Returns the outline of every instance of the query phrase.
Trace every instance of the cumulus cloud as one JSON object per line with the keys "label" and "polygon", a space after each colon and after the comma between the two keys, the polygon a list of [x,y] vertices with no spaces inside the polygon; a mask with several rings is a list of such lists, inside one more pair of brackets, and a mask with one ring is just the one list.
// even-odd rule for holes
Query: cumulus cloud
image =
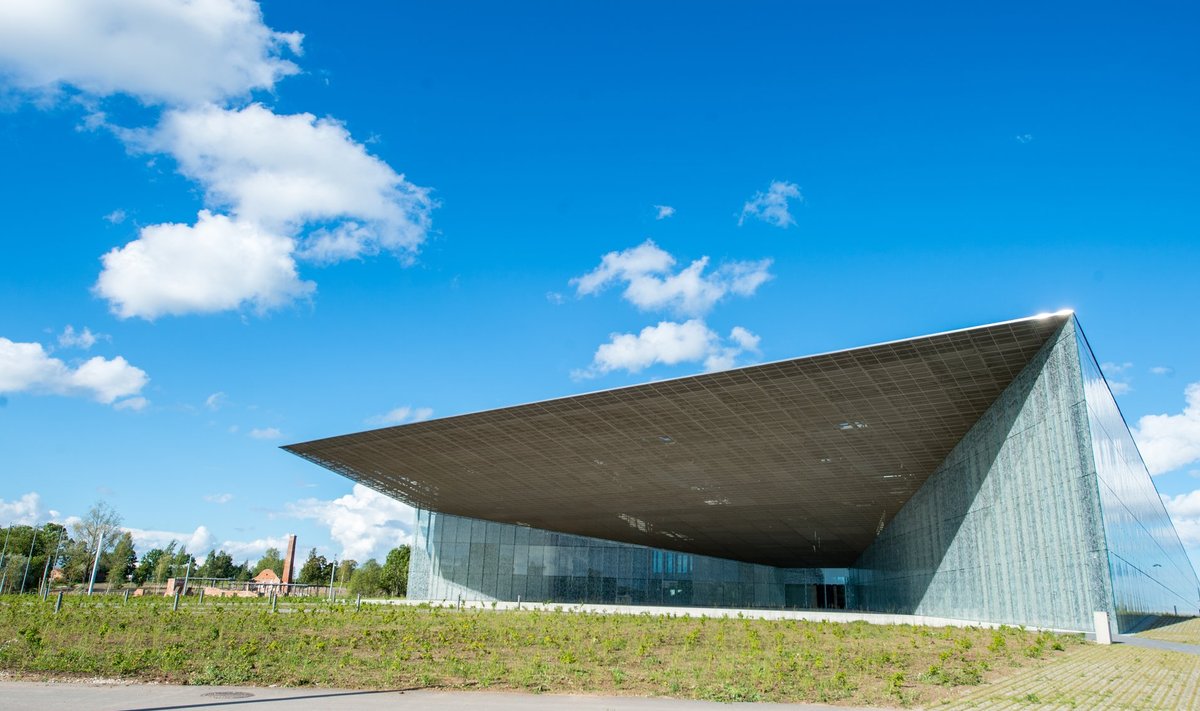
{"label": "cumulus cloud", "polygon": [[269,427],[265,428],[252,428],[248,434],[251,438],[265,440],[274,439],[278,439],[282,437],[282,433],[277,427]]}
{"label": "cumulus cloud", "polygon": [[32,2],[13,0],[0,3],[0,71],[19,88],[46,93],[67,84],[95,97],[126,93],[150,104],[200,104],[240,96],[257,89],[271,89],[280,78],[296,73],[299,68],[283,55],[300,53],[302,34],[277,32],[264,25],[260,6],[252,0],[39,0]]}
{"label": "cumulus cloud", "polygon": [[290,238],[268,232],[253,224],[201,210],[196,224],[158,224],[143,228],[137,239],[102,256],[103,270],[94,288],[96,293],[109,301],[111,310],[121,318],[139,317],[150,320],[165,315],[218,312],[248,305],[261,312],[312,293],[316,284],[299,279],[292,255],[294,244]]}
{"label": "cumulus cloud", "polygon": [[196,224],[160,224],[143,228],[138,239],[105,255],[96,290],[122,318],[218,312],[250,306],[260,313],[312,294],[316,284],[298,278],[297,258],[325,264],[387,251],[408,262],[425,241],[435,204],[427,189],[414,185],[352,139],[342,123],[310,114],[278,115],[256,103],[238,110],[209,106],[168,111],[154,129],[121,132],[127,142],[137,150],[174,155],[181,173],[201,184],[210,208],[230,211],[228,215],[201,210]]}
{"label": "cumulus cloud", "polygon": [[72,325],[67,325],[57,339],[59,347],[66,348],[79,348],[85,350],[90,349],[97,341],[101,336],[92,333],[89,328],[85,327],[80,331],[76,332]]}
{"label": "cumulus cloud", "polygon": [[1200,560],[1200,489],[1173,497],[1166,495],[1162,496],[1163,503],[1170,516],[1175,529],[1184,547],[1188,549],[1189,554],[1194,563]]}
{"label": "cumulus cloud", "polygon": [[0,525],[4,526],[17,525],[25,525],[32,526],[60,519],[61,515],[58,511],[47,509],[42,505],[40,494],[36,492],[29,492],[11,501],[0,499]]}
{"label": "cumulus cloud", "polygon": [[[325,264],[387,252],[409,263],[426,237],[434,204],[428,189],[414,185],[352,138],[340,121],[305,113],[282,115],[244,99],[257,90],[272,90],[280,79],[300,70],[287,56],[300,54],[301,34],[275,31],[265,25],[259,5],[253,0],[40,0],[36,2],[0,1],[0,79],[22,91],[53,92],[70,86],[90,112],[84,127],[112,129],[134,152],[173,156],[181,173],[200,184],[209,211],[201,212],[195,224],[164,223],[141,228],[137,239],[106,254],[95,291],[122,318],[216,312],[251,307],[260,313],[312,294],[315,285],[298,277],[296,259]],[[101,100],[119,94],[163,110],[156,125],[137,129],[124,128],[109,120]],[[104,218],[115,225],[125,220],[125,211],[116,209]]]}
{"label": "cumulus cloud", "polygon": [[1133,367],[1133,363],[1129,362],[1118,363],[1110,362],[1104,362],[1100,367],[1104,374],[1110,390],[1114,396],[1126,394],[1133,390],[1132,384],[1129,381],[1129,374]]}
{"label": "cumulus cloud", "polygon": [[736,326],[732,329],[727,343],[720,345],[705,357],[705,370],[710,371],[726,370],[736,366],[738,358],[745,353],[758,353],[761,337],[740,326]]}
{"label": "cumulus cloud", "polygon": [[155,129],[124,134],[133,147],[149,152],[168,153],[176,159],[182,174],[200,183],[211,207],[229,209],[240,220],[256,224],[268,231],[294,235],[307,224],[320,223],[320,227],[305,235],[300,246],[300,256],[323,264],[389,251],[405,258],[415,252],[426,237],[434,204],[427,189],[414,185],[354,140],[341,122],[308,114],[279,115],[256,103],[238,110],[211,106],[168,111]]}
{"label": "cumulus cloud", "polygon": [[218,550],[223,550],[232,556],[234,560],[258,561],[268,548],[276,548],[282,552],[287,550],[287,537],[264,537],[248,541],[226,540],[213,547]]}
{"label": "cumulus cloud", "polygon": [[575,378],[591,378],[617,370],[635,373],[653,365],[676,365],[687,362],[703,362],[707,371],[727,369],[734,366],[738,357],[748,351],[757,351],[760,337],[741,327],[734,327],[728,340],[724,340],[699,319],[692,319],[682,323],[667,321],[643,328],[639,333],[611,333],[610,341],[599,346],[588,369],[574,372]]}
{"label": "cumulus cloud", "polygon": [[206,502],[218,504],[225,504],[231,501],[235,497],[230,493],[222,493],[216,494],[205,495],[203,498]]}
{"label": "cumulus cloud", "polygon": [[173,541],[177,542],[193,555],[202,555],[212,548],[214,537],[206,526],[200,525],[192,533],[132,528],[124,528],[123,530],[129,532],[137,549],[142,552],[155,548],[164,548]]}
{"label": "cumulus cloud", "polygon": [[115,225],[123,223],[127,216],[124,210],[117,209],[103,216],[103,219],[111,224]]}
{"label": "cumulus cloud", "polygon": [[1173,375],[1174,371],[1172,368],[1164,366],[1154,366],[1149,369],[1149,373],[1156,375]]}
{"label": "cumulus cloud", "polygon": [[393,425],[405,423],[422,421],[430,418],[433,413],[432,408],[422,407],[401,406],[393,409],[386,413],[370,417],[366,420],[367,424],[384,425]]}
{"label": "cumulus cloud", "polygon": [[1146,465],[1152,475],[1164,473],[1200,461],[1200,381],[1188,385],[1185,390],[1185,405],[1181,413],[1149,415],[1141,417],[1132,431]]}
{"label": "cumulus cloud", "polygon": [[361,561],[371,557],[381,558],[392,548],[402,544],[410,543],[414,514],[411,507],[356,483],[350,494],[331,500],[309,498],[287,505],[287,514],[296,518],[315,520],[328,527],[331,539],[343,546],[342,557]]}
{"label": "cumulus cloud", "polygon": [[739,226],[743,225],[747,218],[754,218],[780,228],[786,228],[796,223],[789,210],[789,200],[794,199],[803,202],[803,197],[798,186],[792,183],[781,181],[773,181],[766,192],[759,192],[750,200],[745,203],[738,222]]}
{"label": "cumulus cloud", "polygon": [[614,283],[625,283],[624,298],[642,310],[669,310],[683,315],[698,316],[705,314],[719,301],[729,295],[749,296],[773,276],[769,272],[771,260],[729,262],[706,274],[709,261],[707,256],[694,261],[687,267],[677,272],[673,271],[676,261],[674,257],[659,247],[650,239],[635,247],[605,254],[596,269],[571,281],[579,295],[595,294]]}
{"label": "cumulus cloud", "polygon": [[676,213],[676,209],[674,207],[665,205],[655,205],[656,213],[656,220],[662,220],[671,217]]}
{"label": "cumulus cloud", "polygon": [[116,404],[117,408],[128,407],[139,409],[143,406],[127,405],[122,398],[135,399],[149,380],[145,372],[129,363],[121,355],[111,359],[96,356],[74,367],[57,358],[50,357],[41,344],[16,342],[0,337],[0,395],[21,392],[87,397],[104,404]]}

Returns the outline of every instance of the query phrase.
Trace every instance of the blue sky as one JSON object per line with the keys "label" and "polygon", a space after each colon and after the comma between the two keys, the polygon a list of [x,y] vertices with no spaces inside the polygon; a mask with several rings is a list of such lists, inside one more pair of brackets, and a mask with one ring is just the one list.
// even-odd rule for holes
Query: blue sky
{"label": "blue sky", "polygon": [[223,547],[250,559],[291,531],[331,556],[376,557],[408,534],[407,509],[277,449],[278,445],[429,416],[436,417],[764,360],[774,360],[1070,308],[1076,310],[1194,557],[1200,549],[1200,384],[1195,283],[1200,260],[1197,13],[1193,5],[1044,4],[722,3],[372,3],[346,8],[311,2],[45,1],[0,0],[0,188],[5,214],[0,280],[0,524],[80,515],[98,498],[113,504],[146,546],[178,537],[196,548]]}

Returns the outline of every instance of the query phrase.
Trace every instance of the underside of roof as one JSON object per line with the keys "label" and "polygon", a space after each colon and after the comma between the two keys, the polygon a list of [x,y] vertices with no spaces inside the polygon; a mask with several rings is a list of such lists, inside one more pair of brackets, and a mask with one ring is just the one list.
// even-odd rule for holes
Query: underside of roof
{"label": "underside of roof", "polygon": [[1070,314],[1054,314],[866,347],[381,429],[286,446],[287,450],[409,504],[439,512],[786,568],[850,566]]}

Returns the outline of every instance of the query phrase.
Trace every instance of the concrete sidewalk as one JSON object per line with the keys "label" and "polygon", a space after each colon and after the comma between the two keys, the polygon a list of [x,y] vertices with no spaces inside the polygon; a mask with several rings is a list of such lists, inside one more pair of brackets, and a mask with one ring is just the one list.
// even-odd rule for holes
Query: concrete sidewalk
{"label": "concrete sidewalk", "polygon": [[580,711],[715,711],[736,706],[757,710],[784,709],[791,711],[852,711],[851,707],[804,704],[738,704],[654,698],[544,695],[496,692],[386,691],[357,691],[353,690],[124,684],[119,682],[77,683],[0,681],[0,709],[14,709],[116,711],[170,711],[188,709],[226,709],[230,711],[267,711],[278,708],[341,711],[399,709],[476,709],[482,711],[513,711],[565,709]]}

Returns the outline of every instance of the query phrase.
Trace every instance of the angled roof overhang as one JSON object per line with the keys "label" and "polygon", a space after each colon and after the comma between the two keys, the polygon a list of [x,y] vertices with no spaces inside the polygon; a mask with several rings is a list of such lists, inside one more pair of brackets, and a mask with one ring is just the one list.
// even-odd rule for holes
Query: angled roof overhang
{"label": "angled roof overhang", "polygon": [[284,449],[412,505],[440,512],[712,556],[785,567],[849,567],[1042,346],[1072,315],[1058,313],[843,351],[557,399],[289,445]]}

